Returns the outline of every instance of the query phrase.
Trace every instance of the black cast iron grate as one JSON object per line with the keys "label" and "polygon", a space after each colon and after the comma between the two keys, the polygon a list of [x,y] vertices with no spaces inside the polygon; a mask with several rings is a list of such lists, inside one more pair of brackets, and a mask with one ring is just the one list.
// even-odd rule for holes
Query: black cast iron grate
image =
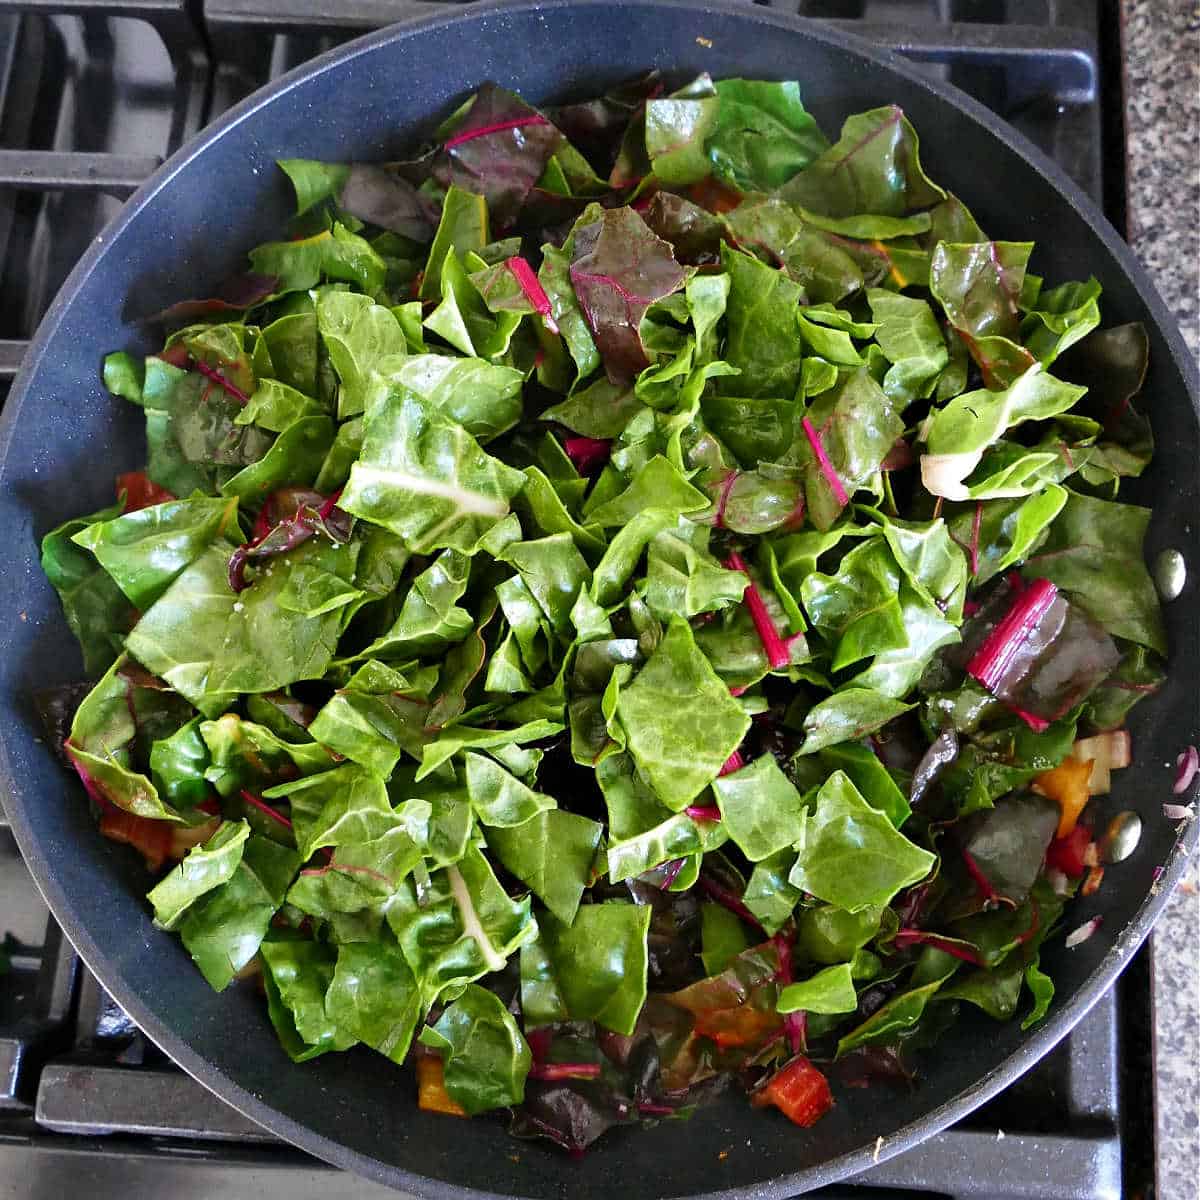
{"label": "black cast iron grate", "polygon": [[[76,260],[123,201],[185,138],[254,89],[333,44],[439,3],[425,0],[0,0],[0,389],[7,389],[42,314]],[[85,1179],[90,1197],[163,1195],[182,1200],[222,1194],[299,1200],[393,1195],[326,1167],[273,1139],[183,1074],[146,1040],[73,955],[26,874],[0,812],[0,928],[12,969],[0,979],[0,1177],[13,1200],[67,1194]],[[828,1198],[928,1195],[993,1200],[1098,1200],[1144,1192],[1153,1176],[1148,966],[1145,952],[1085,1021],[1036,1069],[965,1122],[844,1186],[817,1193]],[[1122,228],[1125,214],[1121,75],[1115,9],[1107,0],[765,0],[766,5],[837,23],[899,51],[992,107],[1060,163]]]}

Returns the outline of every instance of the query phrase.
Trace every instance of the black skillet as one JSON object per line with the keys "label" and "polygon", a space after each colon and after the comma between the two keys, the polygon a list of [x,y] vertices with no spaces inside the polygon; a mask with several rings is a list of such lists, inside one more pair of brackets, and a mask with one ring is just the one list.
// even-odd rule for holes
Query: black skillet
{"label": "black skillet", "polygon": [[[0,770],[3,798],[23,854],[59,922],[103,984],[171,1058],[228,1102],[313,1155],[424,1196],[513,1195],[591,1200],[669,1196],[784,1197],[860,1172],[958,1120],[1033,1065],[1083,1016],[1133,955],[1182,870],[1185,850],[1159,806],[1171,797],[1174,758],[1197,734],[1196,680],[1200,677],[1194,582],[1168,610],[1171,679],[1161,694],[1133,711],[1134,761],[1099,807],[1139,809],[1146,825],[1140,847],[1068,921],[1103,915],[1100,931],[1078,948],[1045,951],[1059,991],[1048,1020],[1029,1033],[967,1014],[929,1057],[915,1092],[847,1091],[817,1128],[804,1132],[733,1097],[687,1122],[609,1136],[581,1162],[508,1139],[502,1124],[484,1119],[465,1123],[416,1111],[410,1078],[366,1050],[293,1066],[270,1033],[262,999],[249,988],[213,994],[175,939],[156,932],[142,897],[147,883],[132,854],[98,837],[82,794],[41,741],[30,701],[35,687],[78,678],[81,663],[37,561],[37,538],[62,520],[110,502],[113,476],[145,459],[139,412],[103,392],[97,369],[106,350],[155,347],[139,317],[211,287],[240,267],[245,249],[278,234],[291,208],[290,190],[273,164],[278,156],[368,160],[394,157],[482,80],[494,79],[536,102],[586,97],[655,66],[681,79],[696,74],[799,79],[805,101],[828,132],[847,114],[886,103],[900,103],[921,134],[923,161],[931,177],[965,198],[992,237],[1037,240],[1034,269],[1051,279],[1100,278],[1106,323],[1142,320],[1150,334],[1151,366],[1144,394],[1159,447],[1136,498],[1155,507],[1147,554],[1175,546],[1200,570],[1196,367],[1143,270],[1101,214],[1053,164],[975,101],[851,37],[752,5],[669,0],[550,0],[444,8],[335,50],[249,98],[179,152],[137,194],[78,264],[41,326],[0,422],[0,574],[5,590],[0,642]],[[1195,822],[1182,841],[1196,845]]]}

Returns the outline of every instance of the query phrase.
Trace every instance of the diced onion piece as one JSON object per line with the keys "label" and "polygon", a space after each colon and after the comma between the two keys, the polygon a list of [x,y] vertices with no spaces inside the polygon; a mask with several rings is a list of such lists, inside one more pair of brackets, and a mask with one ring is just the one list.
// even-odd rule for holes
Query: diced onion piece
{"label": "diced onion piece", "polygon": [[1195,815],[1194,811],[1191,805],[1183,805],[1171,803],[1165,803],[1162,807],[1164,816],[1171,820],[1186,821],[1193,819]]}
{"label": "diced onion piece", "polygon": [[1200,767],[1200,753],[1194,745],[1190,745],[1176,759],[1177,773],[1173,786],[1173,791],[1176,795],[1180,795],[1187,791]]}
{"label": "diced onion piece", "polygon": [[1072,748],[1071,758],[1080,761],[1092,760],[1093,764],[1088,786],[1091,795],[1107,795],[1111,788],[1111,771],[1128,767],[1132,762],[1130,737],[1127,730],[1117,730],[1078,740]]}
{"label": "diced onion piece", "polygon": [[1101,916],[1095,916],[1074,930],[1066,936],[1064,943],[1068,949],[1074,948],[1090,939],[1103,922]]}
{"label": "diced onion piece", "polygon": [[1057,896],[1067,896],[1071,894],[1072,888],[1068,876],[1062,871],[1055,868],[1048,868],[1045,873],[1045,879]]}

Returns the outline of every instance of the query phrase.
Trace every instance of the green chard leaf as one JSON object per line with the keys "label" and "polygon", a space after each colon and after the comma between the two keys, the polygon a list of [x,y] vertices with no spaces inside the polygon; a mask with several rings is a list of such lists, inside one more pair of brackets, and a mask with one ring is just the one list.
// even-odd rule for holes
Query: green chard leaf
{"label": "green chard leaf", "polygon": [[[341,547],[318,536],[283,555],[268,560],[250,587],[238,595],[230,588],[228,564],[232,546],[212,544],[176,578],[131,631],[126,643],[130,654],[194,703],[207,716],[216,716],[231,704],[238,692],[270,692],[302,679],[320,678],[331,661],[342,624],[341,606],[360,595],[351,586],[359,544],[353,541]],[[335,606],[318,612],[307,611],[305,593],[326,589],[329,583],[343,590]]]}
{"label": "green chard leaf", "polygon": [[398,946],[388,938],[382,941],[343,944],[338,947],[337,960],[325,998],[325,1013],[336,1026],[397,1063],[402,1062],[407,1054],[422,1011],[420,992],[410,966]]}
{"label": "green chard leaf", "polygon": [[268,1000],[268,1012],[281,1042],[293,1061],[304,1062],[327,1052],[349,1049],[359,1039],[342,1029],[326,1013],[325,998],[333,977],[337,954],[334,948],[315,942],[303,940],[274,940],[268,937],[260,948]]}
{"label": "green chard leaf", "polygon": [[302,861],[296,852],[265,837],[252,834],[245,842],[241,858],[230,878],[192,903],[177,925],[182,941],[208,983],[217,991],[222,991],[257,954],[273,917],[283,902],[289,884]]}
{"label": "green chard leaf", "polygon": [[353,467],[338,506],[346,511],[384,526],[402,538],[411,550],[422,553],[447,546],[468,552],[509,510],[509,503],[525,484],[525,475],[487,455],[464,427],[426,399],[404,388],[377,399],[365,418],[363,451]]}
{"label": "green chard leaf", "polygon": [[431,1004],[441,995],[503,968],[510,954],[537,935],[538,924],[530,917],[530,900],[512,901],[497,881],[483,853],[472,845],[459,861],[434,874],[420,894],[410,880],[401,887],[387,911],[388,922],[417,981],[422,1004]]}
{"label": "green chard leaf", "polygon": [[41,547],[41,567],[59,596],[68,625],[81,645],[86,671],[92,675],[106,671],[122,651],[124,636],[136,618],[134,607],[92,552],[75,540],[92,528],[118,518],[124,506],[119,502],[86,517],[66,522],[44,536]]}
{"label": "green chard leaf", "polygon": [[777,1004],[778,1011],[782,1013],[801,1011],[823,1014],[837,1014],[854,1012],[859,1006],[849,963],[823,968],[807,980],[790,984],[781,990]]}
{"label": "green chard leaf", "polygon": [[157,600],[173,580],[213,542],[228,531],[236,532],[237,500],[196,497],[189,500],[169,501],[87,525],[73,536],[72,541],[89,550],[133,605],[143,611]]}
{"label": "green chard leaf", "polygon": [[939,202],[946,194],[926,177],[920,166],[917,135],[899,107],[893,105],[849,116],[843,125],[839,141],[821,154],[782,189],[781,196],[818,213],[836,216],[863,213],[896,216]]}
{"label": "green chard leaf", "polygon": [[629,749],[641,772],[669,809],[682,810],[712,781],[749,730],[750,721],[696,644],[690,628],[682,618],[672,618],[665,635],[650,659],[629,685],[621,690],[616,712],[628,740]]}
{"label": "green chard leaf", "polygon": [[239,866],[250,831],[249,823],[225,821],[221,824],[213,835],[203,844],[192,848],[178,865],[146,895],[155,911],[155,923],[164,929],[175,929],[191,906],[204,895],[228,881]]}
{"label": "green chard leaf", "polygon": [[521,1103],[524,1098],[524,1084],[532,1063],[532,1055],[514,1019],[495,994],[471,983],[459,998],[450,1005],[435,1024],[422,1030],[419,1040],[424,1045],[443,1053],[445,1087],[451,1098],[471,1115]]}
{"label": "green chard leaf", "polygon": [[800,794],[779,767],[773,755],[764,754],[749,765],[713,780],[712,788],[729,836],[752,862],[759,862],[805,839],[807,810]]}
{"label": "green chard leaf", "polygon": [[1157,593],[1145,564],[1143,544],[1151,513],[1149,509],[1069,493],[1065,505],[1051,524],[1045,540],[1022,570],[1028,578],[1047,578],[1065,591],[1074,603],[1111,634],[1145,646],[1161,654],[1166,654],[1166,637]]}
{"label": "green chard leaf", "polygon": [[718,81],[715,88],[719,102],[716,125],[707,141],[708,156],[716,173],[726,182],[744,191],[768,191],[780,187],[829,147],[815,120],[803,106],[797,82],[769,82],[735,78]]}
{"label": "green chard leaf", "polygon": [[869,805],[843,772],[836,771],[819,790],[808,818],[796,863],[789,876],[790,884],[851,913],[888,903],[899,890],[924,878],[937,860],[934,855],[918,847],[897,831],[886,816]]}
{"label": "green chard leaf", "polygon": [[489,848],[504,867],[528,886],[554,916],[568,925],[575,918],[584,890],[590,882],[592,869],[603,831],[599,823],[577,814],[545,808],[519,827],[489,827],[486,837]]}
{"label": "green chard leaf", "polygon": [[550,916],[544,921],[540,941],[570,1020],[592,1020],[616,1033],[631,1035],[646,998],[648,964],[647,937],[651,915],[649,906],[612,902],[582,906],[569,926]]}

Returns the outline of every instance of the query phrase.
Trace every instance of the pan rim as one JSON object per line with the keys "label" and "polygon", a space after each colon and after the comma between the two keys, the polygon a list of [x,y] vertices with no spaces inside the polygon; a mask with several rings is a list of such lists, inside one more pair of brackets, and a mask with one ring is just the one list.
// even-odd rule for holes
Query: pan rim
{"label": "pan rim", "polygon": [[[9,767],[8,732],[0,733],[0,776],[13,800],[5,805],[17,843],[50,909],[87,966],[157,1046],[193,1078],[251,1120],[313,1155],[379,1182],[438,1200],[476,1200],[494,1194],[414,1173],[351,1149],[292,1119],[234,1081],[149,1011],[87,930],[78,898],[72,898],[46,864]],[[0,484],[4,479],[12,437],[32,382],[80,286],[99,265],[109,247],[139,216],[171,179],[228,132],[269,105],[282,101],[296,86],[388,44],[428,30],[473,24],[491,14],[616,7],[615,0],[481,0],[452,10],[421,12],[336,48],[300,66],[240,102],[173,154],[135,193],[75,265],[40,324],[0,417]],[[1049,1052],[1086,1014],[1110,986],[1144,940],[1168,899],[1200,837],[1200,823],[1188,822],[1165,864],[1158,895],[1149,895],[1086,980],[1045,1023],[1000,1064],[944,1104],[900,1128],[878,1148],[866,1146],[805,1169],[748,1186],[720,1189],[693,1196],[693,1200],[777,1200],[861,1173],[935,1135],[1001,1091]],[[1200,375],[1177,326],[1143,267],[1094,203],[1045,154],[981,104],[949,84],[931,80],[900,55],[878,47],[841,28],[733,0],[632,0],[630,7],[671,10],[699,17],[712,13],[734,17],[765,30],[784,29],[888,69],[966,115],[1026,161],[1083,217],[1130,281],[1159,329],[1199,416]]]}

